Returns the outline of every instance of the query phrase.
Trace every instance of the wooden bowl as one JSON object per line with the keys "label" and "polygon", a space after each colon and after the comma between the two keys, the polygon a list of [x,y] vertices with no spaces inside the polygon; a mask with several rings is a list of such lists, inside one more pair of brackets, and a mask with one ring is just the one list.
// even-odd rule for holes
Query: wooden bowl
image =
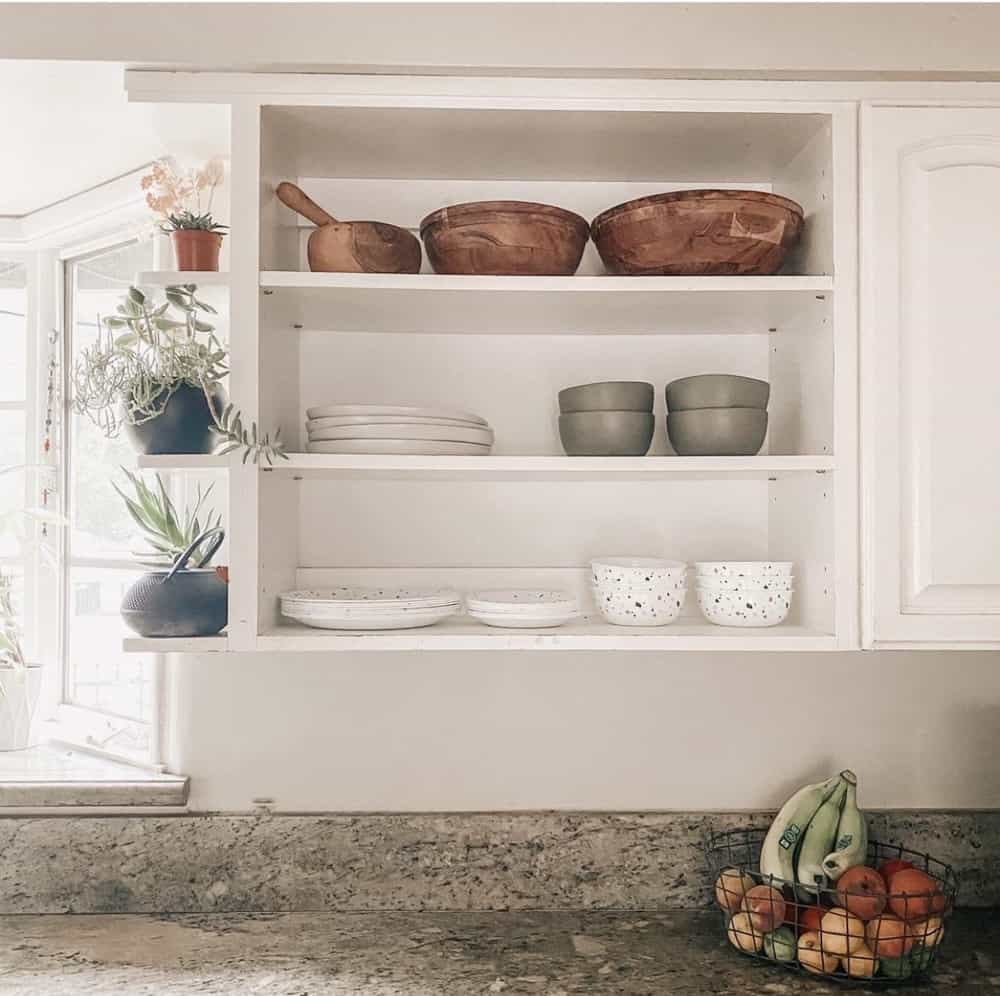
{"label": "wooden bowl", "polygon": [[643,197],[606,210],[593,220],[590,232],[609,273],[624,275],[770,275],[780,270],[788,250],[798,241],[803,225],[803,210],[797,203],[781,196],[757,191],[717,190],[688,190]]}
{"label": "wooden bowl", "polygon": [[430,262],[435,272],[446,274],[502,275],[572,275],[576,271],[588,239],[589,227],[585,219],[561,208],[537,203],[514,201],[484,201],[448,206],[432,213],[421,221],[420,231]]}

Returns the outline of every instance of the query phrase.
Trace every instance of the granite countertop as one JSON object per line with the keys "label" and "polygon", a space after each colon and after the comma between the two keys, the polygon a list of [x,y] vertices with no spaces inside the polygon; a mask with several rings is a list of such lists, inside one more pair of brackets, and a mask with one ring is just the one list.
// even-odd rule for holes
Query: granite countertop
{"label": "granite countertop", "polygon": [[[713,913],[351,913],[128,915],[0,915],[0,995],[19,996],[173,996],[196,993],[202,996],[265,993],[272,996],[469,996],[476,994],[586,996],[773,996],[843,993],[843,988],[803,977],[735,953],[721,936],[719,919]],[[957,913],[934,981],[889,992],[980,996],[1000,994],[1000,918],[986,910]]]}

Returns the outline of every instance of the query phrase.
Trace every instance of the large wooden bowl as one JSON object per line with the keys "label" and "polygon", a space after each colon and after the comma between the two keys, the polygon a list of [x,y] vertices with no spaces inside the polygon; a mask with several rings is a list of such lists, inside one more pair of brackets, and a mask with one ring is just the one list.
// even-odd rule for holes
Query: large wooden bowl
{"label": "large wooden bowl", "polygon": [[727,190],[687,190],[644,197],[607,209],[593,220],[590,232],[609,273],[625,275],[770,275],[780,270],[788,250],[798,241],[803,225],[803,209],[792,200],[766,192]]}
{"label": "large wooden bowl", "polygon": [[589,227],[585,219],[567,210],[539,203],[512,201],[487,201],[453,205],[434,212],[421,221],[420,231],[431,265],[436,272],[446,274],[503,275],[572,275],[576,271],[588,239]]}

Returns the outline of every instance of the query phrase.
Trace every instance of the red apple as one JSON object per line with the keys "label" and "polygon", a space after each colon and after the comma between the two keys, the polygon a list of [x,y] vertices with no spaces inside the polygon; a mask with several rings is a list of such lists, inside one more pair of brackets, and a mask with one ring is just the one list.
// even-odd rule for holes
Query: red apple
{"label": "red apple", "polygon": [[880,866],[878,870],[884,881],[887,887],[892,877],[896,872],[909,869],[914,867],[913,863],[900,859],[894,859],[885,862]]}
{"label": "red apple", "polygon": [[763,933],[769,933],[782,924],[786,915],[786,904],[782,895],[778,890],[766,885],[759,885],[752,888],[745,894],[742,905],[742,909],[749,914],[754,929]]}
{"label": "red apple", "polygon": [[924,872],[914,868],[900,870],[893,875],[888,887],[890,907],[895,914],[905,920],[924,920],[930,916],[942,913],[945,909],[947,902],[946,898],[939,888],[936,880]]}
{"label": "red apple", "polygon": [[804,932],[819,932],[822,919],[826,912],[824,908],[819,906],[800,907],[799,924],[799,929]]}
{"label": "red apple", "polygon": [[913,946],[914,940],[904,921],[890,914],[882,914],[867,923],[865,932],[869,948],[880,958],[900,958],[908,953]]}
{"label": "red apple", "polygon": [[836,882],[838,905],[847,909],[862,920],[868,921],[884,912],[887,900],[885,884],[880,874],[870,867],[858,866],[847,870]]}

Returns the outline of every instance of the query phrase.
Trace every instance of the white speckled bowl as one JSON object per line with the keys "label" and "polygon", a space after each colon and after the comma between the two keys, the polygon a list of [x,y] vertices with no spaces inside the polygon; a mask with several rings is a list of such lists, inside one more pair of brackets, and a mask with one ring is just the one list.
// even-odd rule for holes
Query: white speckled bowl
{"label": "white speckled bowl", "polygon": [[765,562],[696,562],[694,566],[696,573],[699,577],[711,576],[752,578],[762,576],[791,576],[794,568],[794,562]]}
{"label": "white speckled bowl", "polygon": [[662,626],[674,622],[680,615],[687,596],[686,582],[682,579],[659,585],[643,587],[611,583],[595,584],[593,589],[595,601],[602,616],[608,623],[627,626]]}
{"label": "white speckled bowl", "polygon": [[778,592],[750,588],[710,591],[699,587],[697,594],[698,607],[706,619],[716,625],[734,627],[766,627],[779,625],[788,617],[793,591]]}
{"label": "white speckled bowl", "polygon": [[631,585],[637,587],[649,587],[661,584],[682,582],[686,579],[687,566],[684,562],[657,558],[608,557],[591,560],[592,581],[595,585],[606,584]]}
{"label": "white speckled bowl", "polygon": [[794,576],[790,575],[761,575],[750,577],[703,575],[695,575],[696,587],[700,590],[719,590],[728,591],[746,588],[774,591],[790,591],[794,589]]}

